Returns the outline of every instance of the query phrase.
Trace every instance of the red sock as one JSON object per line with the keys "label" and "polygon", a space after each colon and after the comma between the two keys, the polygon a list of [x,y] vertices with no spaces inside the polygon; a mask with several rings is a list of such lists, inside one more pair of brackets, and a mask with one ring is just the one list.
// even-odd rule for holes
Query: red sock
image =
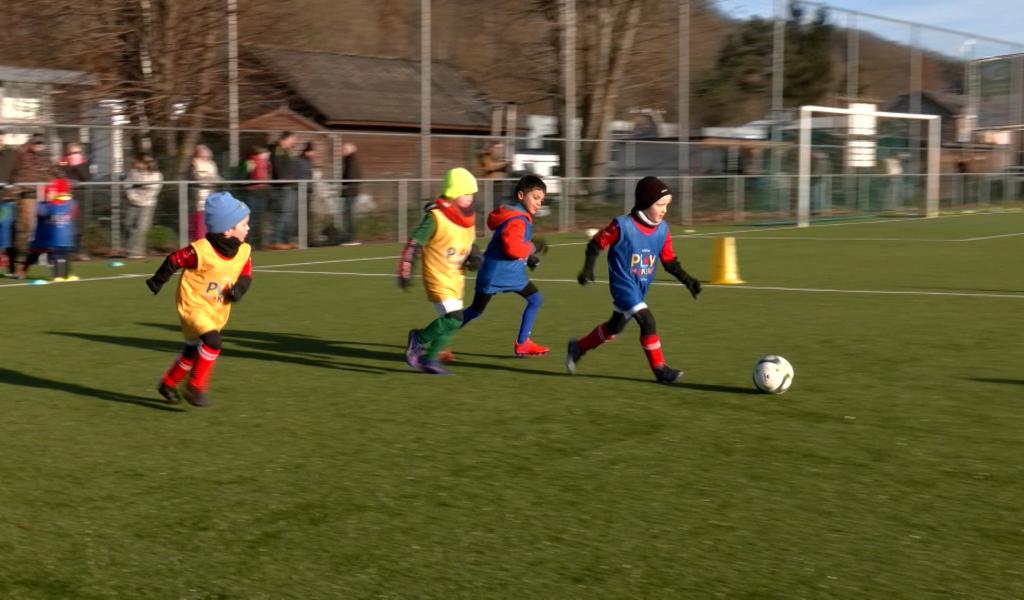
{"label": "red sock", "polygon": [[192,370],[194,363],[192,359],[187,358],[183,355],[179,355],[168,371],[164,375],[162,380],[165,385],[176,388],[188,373]]}
{"label": "red sock", "polygon": [[189,382],[190,387],[200,392],[206,392],[208,388],[210,378],[212,374],[214,364],[220,354],[220,350],[215,350],[201,343],[198,350],[198,355]]}
{"label": "red sock", "polygon": [[662,348],[660,338],[656,333],[651,335],[641,336],[641,344],[649,362],[650,368],[655,369],[664,365],[665,361],[663,357]]}
{"label": "red sock", "polygon": [[614,339],[615,335],[610,334],[607,328],[607,324],[601,324],[588,334],[578,341],[578,346],[581,351],[585,352],[593,349],[606,342]]}

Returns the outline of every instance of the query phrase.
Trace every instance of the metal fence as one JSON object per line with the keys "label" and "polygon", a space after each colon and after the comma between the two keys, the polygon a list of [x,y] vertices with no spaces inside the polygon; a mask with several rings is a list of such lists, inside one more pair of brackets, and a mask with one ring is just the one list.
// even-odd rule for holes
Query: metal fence
{"label": "metal fence", "polygon": [[[439,190],[440,180],[400,179],[347,181],[333,180],[277,182],[281,187],[253,189],[254,181],[222,181],[216,189],[230,191],[251,205],[250,240],[258,247],[269,247],[275,240],[275,230],[280,229],[280,241],[301,248],[365,242],[403,242],[422,218],[432,196],[419,195],[417,189]],[[794,224],[797,205],[797,177],[789,175],[761,176],[724,176],[664,177],[676,194],[667,219],[673,224],[728,223],[740,225]],[[811,222],[869,216],[925,216],[925,175],[815,175],[811,181]],[[537,231],[562,232],[604,226],[615,216],[628,212],[633,203],[632,191],[637,178],[610,178],[571,182],[558,178],[561,189],[597,185],[616,192],[599,196],[572,198],[558,192],[549,194],[535,224]],[[96,182],[75,185],[74,197],[79,202],[83,252],[95,255],[123,256],[129,205],[124,193],[129,184],[124,182]],[[1024,202],[1024,176],[1001,173],[947,174],[940,177],[940,207],[943,212],[1020,207]],[[164,181],[145,248],[150,253],[165,253],[187,244],[197,181]],[[476,203],[478,236],[487,237],[486,214],[507,201],[515,179],[482,180]],[[288,219],[280,191],[289,189],[295,204],[295,220]],[[359,184],[359,195],[345,195],[345,185]],[[36,185],[40,196],[45,184]]]}

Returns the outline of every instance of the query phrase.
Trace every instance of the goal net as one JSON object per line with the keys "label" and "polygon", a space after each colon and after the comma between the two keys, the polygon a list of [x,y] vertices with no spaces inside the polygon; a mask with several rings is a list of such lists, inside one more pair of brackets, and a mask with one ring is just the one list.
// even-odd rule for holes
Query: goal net
{"label": "goal net", "polygon": [[799,122],[797,219],[799,226],[806,227],[815,219],[848,215],[885,214],[933,217],[939,215],[940,116],[909,113],[878,112],[872,104],[854,104],[849,108],[801,106]]}

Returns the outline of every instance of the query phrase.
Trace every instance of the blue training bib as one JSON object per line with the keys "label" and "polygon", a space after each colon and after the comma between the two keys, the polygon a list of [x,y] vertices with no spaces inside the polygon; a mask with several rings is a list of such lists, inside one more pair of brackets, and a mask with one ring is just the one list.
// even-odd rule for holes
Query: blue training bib
{"label": "blue training bib", "polygon": [[644,301],[652,281],[654,280],[658,261],[668,235],[668,226],[664,221],[657,226],[652,234],[647,234],[640,230],[632,216],[624,215],[616,218],[620,232],[620,240],[608,250],[608,263],[610,290],[616,308],[626,312]]}

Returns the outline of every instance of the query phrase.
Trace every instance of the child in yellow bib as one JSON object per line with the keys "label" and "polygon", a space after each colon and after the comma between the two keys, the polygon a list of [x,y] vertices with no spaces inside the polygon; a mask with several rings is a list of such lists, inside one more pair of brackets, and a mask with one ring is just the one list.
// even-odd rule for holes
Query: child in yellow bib
{"label": "child in yellow bib", "polygon": [[205,214],[206,236],[169,255],[155,274],[146,283],[155,295],[177,270],[183,269],[177,288],[176,306],[185,340],[185,348],[158,383],[158,392],[171,404],[180,402],[178,387],[188,374],[189,378],[184,397],[193,406],[209,405],[208,388],[213,366],[220,353],[222,340],[221,335],[230,315],[232,304],[239,301],[249,288],[252,280],[251,247],[244,242],[249,230],[249,207],[226,192],[212,194],[207,198]]}
{"label": "child in yellow bib", "polygon": [[438,375],[449,375],[437,358],[442,349],[446,348],[454,332],[461,327],[464,291],[464,269],[475,270],[480,264],[480,254],[473,244],[475,239],[475,215],[473,208],[474,195],[478,190],[475,178],[465,168],[456,168],[447,172],[444,180],[442,197],[428,207],[426,215],[405,246],[399,264],[397,280],[400,287],[405,290],[410,286],[413,266],[418,256],[422,251],[423,265],[423,280],[426,294],[439,316],[423,329],[412,329],[408,335],[406,358],[410,366],[426,373]]}

